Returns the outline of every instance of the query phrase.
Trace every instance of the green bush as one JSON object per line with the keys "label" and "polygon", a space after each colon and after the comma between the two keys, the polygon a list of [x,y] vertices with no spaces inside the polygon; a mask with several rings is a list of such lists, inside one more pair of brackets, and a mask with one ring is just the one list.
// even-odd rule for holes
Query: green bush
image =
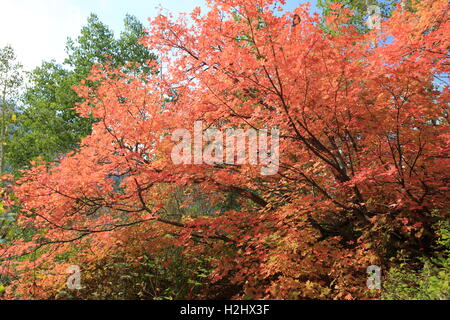
{"label": "green bush", "polygon": [[450,221],[447,220],[438,222],[436,226],[436,232],[439,237],[437,243],[436,250],[432,258],[420,258],[421,266],[418,270],[411,267],[411,264],[404,262],[398,266],[390,268],[383,286],[383,298],[389,300],[445,300],[450,299]]}

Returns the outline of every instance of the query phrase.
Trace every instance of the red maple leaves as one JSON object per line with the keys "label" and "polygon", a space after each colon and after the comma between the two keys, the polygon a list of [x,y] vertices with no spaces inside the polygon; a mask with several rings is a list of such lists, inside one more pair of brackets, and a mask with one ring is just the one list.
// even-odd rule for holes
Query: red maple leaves
{"label": "red maple leaves", "polygon": [[[99,83],[95,88],[82,85],[76,91],[86,100],[77,108],[80,114],[98,118],[92,134],[82,141],[80,151],[66,156],[55,166],[38,164],[26,172],[14,191],[24,209],[19,223],[45,231],[32,241],[35,247],[46,243],[53,248],[44,254],[40,262],[47,261],[76,242],[82,250],[104,251],[112,234],[125,231],[127,227],[152,224],[155,229],[178,232],[178,240],[203,239],[196,246],[218,241],[224,253],[218,257],[214,281],[231,274],[234,282],[245,282],[246,297],[351,297],[364,291],[364,268],[376,259],[381,239],[376,236],[382,222],[388,225],[397,217],[407,217],[421,228],[434,210],[442,210],[448,203],[448,86],[436,89],[435,77],[448,73],[449,22],[447,1],[421,1],[415,12],[397,10],[391,19],[383,24],[383,33],[357,34],[352,26],[341,25],[337,35],[326,35],[320,26],[320,17],[310,15],[302,8],[279,15],[268,9],[274,1],[236,1],[211,2],[209,11],[202,16],[197,9],[192,15],[192,23],[160,16],[151,21],[148,37],[142,40],[151,50],[158,50],[165,72],[149,80],[114,70],[94,69],[89,80]],[[207,164],[175,165],[170,158],[173,142],[163,137],[178,128],[191,129],[198,119],[218,129],[276,127],[280,129],[280,170],[276,176],[260,176],[258,168],[249,164],[216,166]],[[178,186],[186,189],[190,184],[200,187],[189,192],[205,192],[206,197],[237,195],[239,206],[217,215],[199,211],[191,218],[171,219],[163,204],[172,195],[161,186]],[[297,25],[291,26],[294,15],[300,18]],[[356,278],[362,267],[363,281]],[[377,244],[367,248],[366,243]]]}

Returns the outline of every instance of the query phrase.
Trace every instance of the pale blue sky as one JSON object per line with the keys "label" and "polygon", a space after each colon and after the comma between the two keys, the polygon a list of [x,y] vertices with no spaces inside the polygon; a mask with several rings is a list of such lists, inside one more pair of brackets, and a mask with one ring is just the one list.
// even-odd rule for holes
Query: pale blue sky
{"label": "pale blue sky", "polygon": [[[148,17],[153,17],[159,12],[156,8],[161,6],[172,13],[189,12],[195,7],[205,5],[205,0],[0,0],[0,48],[10,43],[16,51],[19,59],[28,70],[40,64],[42,60],[49,60],[54,59],[59,62],[63,60],[65,54],[64,50],[67,37],[76,37],[91,12],[97,13],[102,22],[109,26],[116,34],[120,33],[123,25],[123,19],[126,13],[136,15],[146,26]],[[300,3],[309,2],[305,0],[287,0],[286,9],[292,9]],[[318,0],[309,0],[314,5]]]}

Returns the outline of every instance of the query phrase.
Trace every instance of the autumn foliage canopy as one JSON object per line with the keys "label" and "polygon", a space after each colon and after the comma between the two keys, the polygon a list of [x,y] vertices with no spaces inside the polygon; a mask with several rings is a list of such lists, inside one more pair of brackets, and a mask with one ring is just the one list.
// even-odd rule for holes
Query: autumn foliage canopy
{"label": "autumn foliage canopy", "polygon": [[[113,252],[121,251],[132,259],[139,259],[141,252],[156,252],[170,246],[180,247],[188,257],[206,255],[211,257],[210,283],[226,281],[239,287],[233,298],[273,298],[286,299],[309,298],[370,298],[377,294],[366,288],[366,268],[372,264],[386,266],[397,253],[426,251],[434,236],[429,229],[434,217],[448,214],[449,131],[448,126],[448,86],[436,86],[438,76],[449,73],[448,47],[450,30],[447,0],[422,0],[411,10],[397,8],[381,28],[362,34],[346,23],[350,12],[336,4],[328,18],[310,14],[306,5],[289,12],[278,10],[280,3],[270,0],[209,1],[209,10],[175,18],[163,14],[150,21],[148,36],[141,41],[159,56],[152,75],[97,65],[86,80],[74,90],[85,100],[76,109],[82,116],[96,118],[92,134],[83,139],[78,150],[60,157],[56,163],[35,162],[12,188],[11,196],[6,205],[20,207],[19,224],[36,232],[9,245],[0,245],[1,263],[17,276],[17,286],[6,293],[11,297],[50,297],[65,284],[67,265],[76,264],[81,266],[105,259]],[[180,127],[192,131],[195,121],[203,120],[204,128],[280,129],[279,170],[275,175],[262,175],[257,164],[174,164],[170,156],[175,143],[169,135]],[[173,195],[181,192],[179,207],[191,213],[185,215],[172,211]],[[206,205],[196,207],[196,212],[189,211],[200,197]]]}

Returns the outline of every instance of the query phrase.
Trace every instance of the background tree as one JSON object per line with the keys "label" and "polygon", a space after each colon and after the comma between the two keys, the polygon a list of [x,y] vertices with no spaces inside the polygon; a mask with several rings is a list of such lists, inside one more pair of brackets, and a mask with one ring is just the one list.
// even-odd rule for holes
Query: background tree
{"label": "background tree", "polygon": [[6,169],[5,156],[8,143],[10,140],[11,128],[16,121],[16,115],[18,107],[19,88],[21,87],[23,78],[21,73],[22,67],[16,60],[16,56],[12,47],[10,45],[0,49],[0,100],[1,116],[0,139],[0,175],[4,173]]}
{"label": "background tree", "polygon": [[14,131],[12,140],[8,149],[7,161],[12,168],[19,169],[28,164],[33,159],[40,157],[46,160],[52,160],[59,154],[76,149],[80,139],[90,133],[91,126],[95,119],[80,117],[75,110],[76,104],[84,101],[73,91],[73,87],[79,84],[82,79],[86,78],[93,66],[97,64],[106,65],[116,68],[123,68],[134,74],[145,74],[150,76],[151,71],[148,63],[155,58],[147,48],[140,44],[138,40],[145,35],[144,27],[135,17],[127,15],[124,21],[124,29],[119,38],[115,38],[113,32],[105,25],[99,19],[95,14],[91,14],[77,39],[68,39],[66,48],[67,56],[63,64],[59,64],[54,61],[45,62],[30,73],[30,82],[23,95],[24,110],[17,115],[17,127]]}

